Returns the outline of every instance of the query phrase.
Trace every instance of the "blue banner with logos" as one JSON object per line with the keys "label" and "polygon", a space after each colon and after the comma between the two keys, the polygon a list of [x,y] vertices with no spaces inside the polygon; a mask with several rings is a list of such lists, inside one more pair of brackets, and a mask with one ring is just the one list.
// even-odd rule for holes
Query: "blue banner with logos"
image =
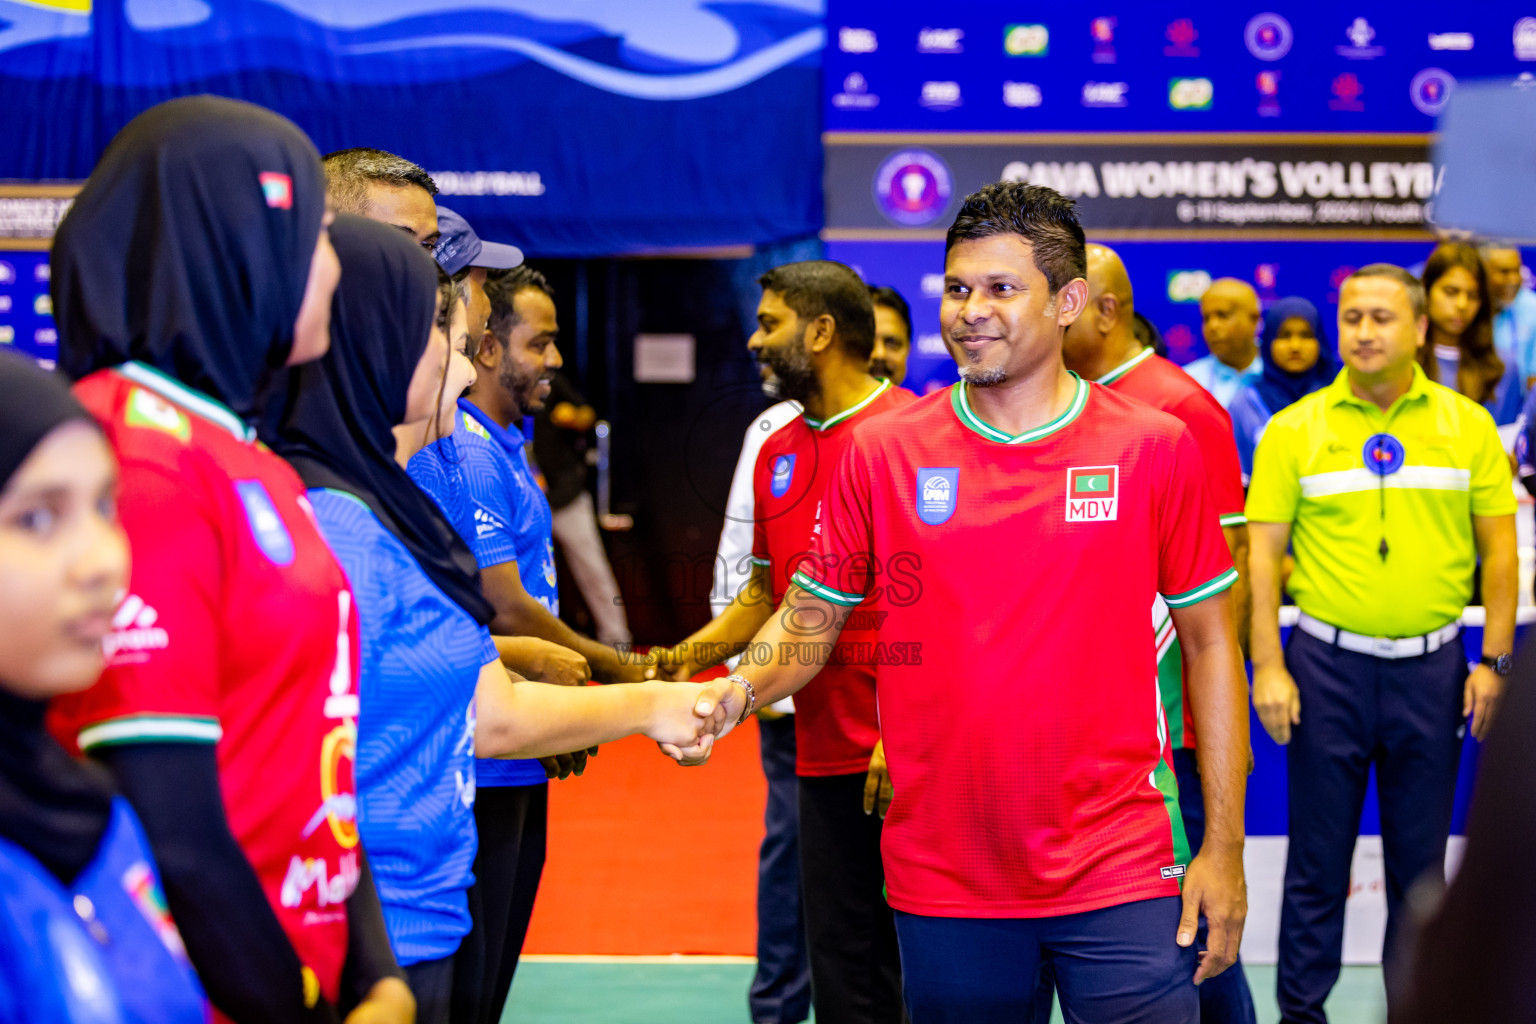
{"label": "blue banner with logos", "polygon": [[246,99],[286,114],[307,131],[322,151],[366,145],[398,153],[424,166],[440,182],[442,203],[463,213],[485,237],[515,242],[535,256],[579,256],[759,243],[812,234],[821,226],[818,107],[824,0],[754,0],[721,4],[702,0],[462,0],[95,0],[0,0],[0,179],[83,180],[111,135],[143,108],[173,96],[207,91]]}

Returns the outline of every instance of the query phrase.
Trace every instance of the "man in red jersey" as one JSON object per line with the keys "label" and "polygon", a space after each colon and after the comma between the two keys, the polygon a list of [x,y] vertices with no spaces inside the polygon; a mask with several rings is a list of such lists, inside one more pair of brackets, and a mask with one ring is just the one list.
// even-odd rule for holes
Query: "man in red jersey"
{"label": "man in red jersey", "polygon": [[[1071,371],[1174,416],[1184,423],[1199,448],[1220,525],[1239,576],[1231,589],[1241,647],[1246,651],[1249,606],[1246,576],[1248,546],[1241,469],[1230,418],[1214,397],[1174,364],[1143,345],[1135,335],[1132,285],[1120,256],[1105,245],[1086,245],[1088,303],[1082,315],[1066,330],[1063,347],[1064,363]],[[1191,853],[1198,853],[1204,836],[1204,809],[1201,797],[1193,715],[1183,687],[1182,652],[1166,603],[1159,596],[1152,607],[1153,626],[1158,642],[1158,676],[1169,724],[1174,766],[1180,787],[1180,806]],[[1249,1024],[1256,1019],[1252,998],[1241,966],[1205,983],[1200,989],[1201,1019],[1208,1024]]]}
{"label": "man in red jersey", "polygon": [[[804,411],[768,437],[757,456],[754,479],[753,577],[724,612],[661,659],[684,679],[743,650],[789,590],[791,577],[812,548],[824,490],[857,425],[914,401],[914,395],[868,372],[875,339],[875,315],[869,289],[849,267],[827,260],[784,264],[762,275],[757,330],[747,343],[778,397],[798,402]],[[884,772],[875,699],[875,665],[884,659],[905,657],[907,647],[879,634],[876,615],[860,610],[842,633],[826,664],[796,697],[795,727],[801,873],[816,1016],[834,1024],[894,1024],[902,1019],[899,950],[880,859],[881,817],[865,809],[864,791],[872,778],[878,788]],[[815,657],[792,643],[770,652],[744,651],[741,664]]]}
{"label": "man in red jersey", "polygon": [[[1200,452],[1182,422],[1079,378],[1062,365],[1062,334],[1087,305],[1084,241],[1071,201],[1044,187],[1000,182],[968,197],[948,235],[941,328],[963,358],[961,383],[858,426],[826,490],[815,549],[755,641],[769,646],[831,644],[855,607],[881,615],[880,638],[918,645],[920,658],[876,666],[881,733],[895,794],[882,837],[884,868],[899,935],[906,1004],[915,1024],[1028,1020],[1040,961],[1052,963],[1068,1020],[1176,1023],[1198,1020],[1197,984],[1233,963],[1247,907],[1242,868],[1242,812],[1247,756],[1246,696],[1228,589],[1235,577],[1203,476]],[[1202,738],[1207,835],[1200,855],[1188,856],[1158,687],[1149,607],[1159,592],[1169,605],[1185,649],[1194,717]],[[742,668],[725,706],[736,713],[803,687],[820,666],[790,661]],[[1192,943],[1201,913],[1210,924],[1209,951],[1198,957]]]}

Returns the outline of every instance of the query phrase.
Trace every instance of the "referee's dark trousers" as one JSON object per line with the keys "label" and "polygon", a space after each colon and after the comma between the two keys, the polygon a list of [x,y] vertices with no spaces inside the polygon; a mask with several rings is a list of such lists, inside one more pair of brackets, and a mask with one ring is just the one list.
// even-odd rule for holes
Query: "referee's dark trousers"
{"label": "referee's dark trousers", "polygon": [[1300,724],[1294,727],[1288,749],[1289,841],[1279,939],[1278,1003],[1286,1024],[1325,1024],[1324,1003],[1339,974],[1351,865],[1370,768],[1376,767],[1388,911],[1384,951],[1387,991],[1394,992],[1396,936],[1406,891],[1424,872],[1443,872],[1461,745],[1459,731],[1467,664],[1460,636],[1434,652],[1415,657],[1385,659],[1336,647],[1298,629],[1292,630],[1284,659],[1300,693]]}

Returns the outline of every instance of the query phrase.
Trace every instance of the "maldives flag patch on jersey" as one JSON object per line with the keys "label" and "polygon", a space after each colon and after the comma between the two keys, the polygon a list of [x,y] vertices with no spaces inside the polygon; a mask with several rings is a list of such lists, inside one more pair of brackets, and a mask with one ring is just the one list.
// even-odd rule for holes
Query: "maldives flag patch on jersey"
{"label": "maldives flag patch on jersey", "polygon": [[1118,466],[1069,467],[1067,478],[1066,522],[1090,522],[1117,520],[1118,491]]}
{"label": "maldives flag patch on jersey", "polygon": [[287,210],[292,208],[292,180],[289,175],[276,172],[260,172],[258,179],[263,192],[266,205],[270,208]]}

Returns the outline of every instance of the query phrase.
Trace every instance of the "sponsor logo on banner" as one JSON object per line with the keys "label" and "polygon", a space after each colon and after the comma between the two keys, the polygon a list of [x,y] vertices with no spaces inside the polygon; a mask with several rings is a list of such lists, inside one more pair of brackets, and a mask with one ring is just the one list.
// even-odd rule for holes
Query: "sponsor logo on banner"
{"label": "sponsor logo on banner", "polygon": [[847,53],[862,54],[876,52],[878,45],[876,33],[870,29],[843,26],[839,29],[838,36],[839,50]]}
{"label": "sponsor logo on banner", "polygon": [[1384,47],[1372,45],[1376,32],[1365,17],[1356,17],[1345,30],[1345,35],[1350,44],[1335,46],[1336,53],[1349,59],[1360,60],[1369,60],[1384,55],[1385,51]]}
{"label": "sponsor logo on banner", "polygon": [[34,266],[34,281],[38,283],[46,283],[51,281],[51,265],[48,263],[42,263]]}
{"label": "sponsor logo on banner", "polygon": [[1209,272],[1204,270],[1174,270],[1168,272],[1166,290],[1168,301],[1175,303],[1198,303],[1205,292],[1212,285],[1212,278]]}
{"label": "sponsor logo on banner", "polygon": [[1049,28],[1043,24],[1011,24],[1005,26],[1004,49],[1007,56],[1020,57],[1040,57],[1047,56],[1049,51]]}
{"label": "sponsor logo on banner", "polygon": [[34,343],[41,345],[56,345],[58,342],[58,336],[56,328],[40,328],[34,331]]}
{"label": "sponsor logo on banner", "polygon": [[853,72],[844,78],[842,91],[832,96],[833,107],[846,110],[874,109],[879,103],[879,96],[869,92],[869,86],[865,76],[858,72]]}
{"label": "sponsor logo on banner", "polygon": [[1163,49],[1166,57],[1198,57],[1201,51],[1194,44],[1199,34],[1190,18],[1182,18],[1171,22],[1164,33],[1170,44]]}
{"label": "sponsor logo on banner", "polygon": [[292,563],[296,554],[293,541],[267,490],[259,480],[235,480],[234,484],[245,511],[253,538],[264,555],[275,564],[285,566]]}
{"label": "sponsor logo on banner", "polygon": [[1337,305],[1339,301],[1339,293],[1344,282],[1354,273],[1357,268],[1353,266],[1342,266],[1334,269],[1329,278],[1329,291],[1327,295],[1327,302],[1333,305]]}
{"label": "sponsor logo on banner", "polygon": [[1281,72],[1277,70],[1267,70],[1258,73],[1256,77],[1256,85],[1260,98],[1257,110],[1259,116],[1271,117],[1280,116],[1281,110],[1279,100],[1279,84]]}
{"label": "sponsor logo on banner", "polygon": [[1262,302],[1271,302],[1277,299],[1278,264],[1272,263],[1264,263],[1256,266],[1254,273],[1254,282]]}
{"label": "sponsor logo on banner", "polygon": [[1516,22],[1513,32],[1513,44],[1515,57],[1520,60],[1536,60],[1536,17],[1523,17]]}
{"label": "sponsor logo on banner", "polygon": [[783,497],[788,490],[792,482],[796,458],[796,454],[781,454],[775,458],[771,468],[770,490],[773,497]]}
{"label": "sponsor logo on banner", "polygon": [[916,501],[918,515],[921,521],[930,525],[941,525],[952,517],[956,507],[958,486],[958,467],[934,468],[919,468],[916,484],[917,488]]}
{"label": "sponsor logo on banner", "polygon": [[1422,113],[1429,116],[1438,116],[1444,109],[1456,85],[1456,79],[1442,68],[1425,68],[1417,73],[1410,83],[1409,90],[1411,102]]}
{"label": "sponsor logo on banner", "polygon": [[10,312],[12,308],[12,297],[8,295],[0,295],[0,313]]}
{"label": "sponsor logo on banner", "polygon": [[949,351],[944,343],[942,334],[936,333],[928,333],[918,335],[915,347],[918,353],[923,355],[942,356],[948,355]]}
{"label": "sponsor logo on banner", "polygon": [[922,83],[919,104],[927,109],[944,111],[954,109],[962,105],[961,90],[959,83],[955,81],[926,81]]}
{"label": "sponsor logo on banner", "polygon": [[874,178],[874,189],[877,206],[890,221],[906,226],[922,226],[931,223],[944,213],[952,192],[952,176],[949,168],[940,157],[927,150],[911,149],[891,154],[879,167]]}
{"label": "sponsor logo on banner", "polygon": [[1111,64],[1116,62],[1117,56],[1113,43],[1117,19],[1112,17],[1095,17],[1090,23],[1090,32],[1094,45],[1092,56],[1093,63]]}
{"label": "sponsor logo on banner", "polygon": [[13,325],[0,325],[0,344],[14,344],[15,331]]}
{"label": "sponsor logo on banner", "polygon": [[276,172],[260,172],[258,178],[266,205],[270,208],[288,210],[293,208],[292,180],[289,175]]}
{"label": "sponsor logo on banner", "polygon": [[923,296],[929,298],[941,298],[945,290],[945,276],[941,273],[929,273],[922,276],[920,284],[920,290]]}
{"label": "sponsor logo on banner", "polygon": [[16,274],[14,266],[8,262],[0,260],[0,284],[10,284],[16,282]]}
{"label": "sponsor logo on banner", "polygon": [[1469,32],[1448,32],[1444,33],[1429,33],[1428,38],[1429,49],[1436,51],[1471,51],[1474,47],[1474,35]]}
{"label": "sponsor logo on banner", "polygon": [[1041,106],[1043,101],[1042,90],[1038,84],[1027,82],[1018,82],[1006,81],[1003,85],[1004,106],[1015,108],[1032,108]]}
{"label": "sponsor logo on banner", "polygon": [[1329,108],[1336,111],[1355,112],[1362,112],[1365,108],[1361,97],[1366,89],[1353,72],[1345,72],[1334,78],[1331,86],[1333,97],[1329,102]]}
{"label": "sponsor logo on banner", "polygon": [[1210,78],[1172,78],[1169,83],[1169,106],[1175,110],[1211,110],[1214,94],[1213,85]]}
{"label": "sponsor logo on banner", "polygon": [[1286,19],[1277,13],[1267,12],[1255,16],[1245,25],[1244,40],[1251,54],[1261,60],[1276,61],[1282,58],[1290,51],[1294,39],[1292,27]]}
{"label": "sponsor logo on banner", "polygon": [[52,305],[50,295],[45,293],[35,296],[33,304],[33,309],[35,314],[41,316],[47,316],[52,315]]}
{"label": "sponsor logo on banner", "polygon": [[1068,468],[1065,522],[1104,522],[1117,520],[1118,500],[1118,465]]}
{"label": "sponsor logo on banner", "polygon": [[1086,107],[1107,108],[1124,107],[1128,105],[1128,82],[1101,82],[1089,81],[1084,84],[1081,95],[1081,104]]}
{"label": "sponsor logo on banner", "polygon": [[963,52],[964,29],[956,28],[922,28],[918,36],[917,49],[919,53],[932,54],[958,54]]}

